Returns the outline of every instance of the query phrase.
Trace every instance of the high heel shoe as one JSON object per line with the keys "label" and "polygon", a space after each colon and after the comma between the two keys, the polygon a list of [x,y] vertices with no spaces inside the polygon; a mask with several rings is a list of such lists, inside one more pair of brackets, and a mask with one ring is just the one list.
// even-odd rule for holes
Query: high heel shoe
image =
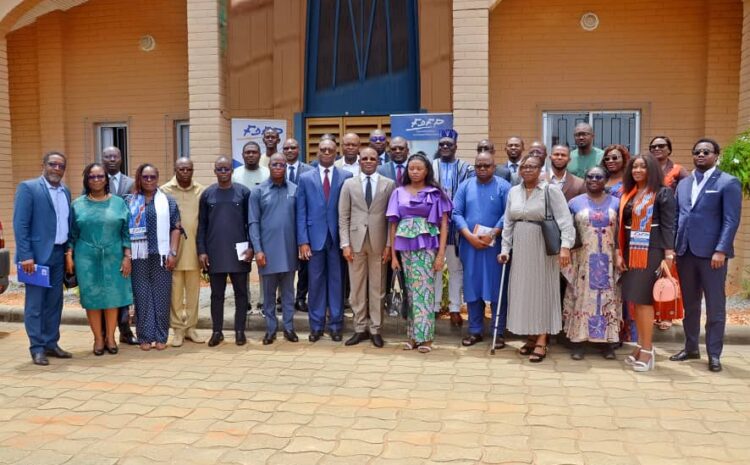
{"label": "high heel shoe", "polygon": [[105,341],[105,348],[108,353],[114,355],[118,353],[119,351],[119,349],[117,345],[116,344],[112,347],[110,347]]}
{"label": "high heel shoe", "polygon": [[636,351],[633,353],[625,357],[624,361],[626,365],[633,366],[637,360],[638,355],[642,349],[641,345],[636,345]]}
{"label": "high heel shoe", "polygon": [[93,349],[93,354],[96,356],[102,356],[104,353],[104,347],[98,348],[97,347],[95,342]]}
{"label": "high heel shoe", "polygon": [[649,351],[641,348],[640,353],[650,354],[650,359],[646,362],[636,360],[632,366],[633,370],[637,372],[645,372],[653,370],[655,367],[655,350],[653,348]]}

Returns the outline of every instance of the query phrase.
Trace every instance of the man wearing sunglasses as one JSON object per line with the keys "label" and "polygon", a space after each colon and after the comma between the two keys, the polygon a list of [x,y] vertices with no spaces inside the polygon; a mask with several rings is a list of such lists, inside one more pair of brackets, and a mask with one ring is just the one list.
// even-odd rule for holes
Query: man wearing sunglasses
{"label": "man wearing sunglasses", "polygon": [[677,208],[677,228],[675,249],[685,311],[683,326],[686,338],[684,349],[669,358],[674,362],[700,358],[699,341],[702,296],[706,302],[706,350],[708,354],[708,369],[713,372],[722,371],[720,357],[722,352],[726,318],[726,305],[725,286],[727,271],[727,260],[733,256],[733,244],[741,216],[742,193],[738,179],[718,169],[716,165],[720,152],[718,142],[704,137],[695,144],[692,152],[695,169],[691,175],[679,182],[676,192]]}
{"label": "man wearing sunglasses", "polygon": [[390,161],[390,155],[386,152],[387,144],[387,138],[385,132],[379,129],[376,129],[370,133],[369,142],[369,146],[377,152],[379,160],[379,165],[382,165]]}
{"label": "man wearing sunglasses", "polygon": [[42,366],[50,364],[47,357],[72,358],[71,354],[58,346],[60,335],[59,329],[63,303],[64,260],[70,226],[70,192],[62,182],[66,167],[66,157],[60,152],[50,152],[44,155],[42,166],[42,175],[38,178],[25,181],[19,184],[15,195],[13,225],[16,242],[16,261],[22,269],[19,273],[34,274],[37,264],[49,267],[49,287],[39,285],[27,284],[25,289],[24,324],[30,343],[30,352],[33,363]]}
{"label": "man wearing sunglasses", "polygon": [[[474,167],[456,157],[458,133],[453,129],[441,130],[437,153],[438,158],[432,161],[432,166],[436,180],[449,198],[453,200],[460,184],[464,181],[474,176]],[[455,224],[451,221],[448,235],[445,255],[448,269],[449,308],[451,325],[459,328],[464,323],[460,313],[460,307],[462,300],[461,296],[463,281],[463,267],[456,248],[458,234]],[[437,289],[435,302],[436,312],[442,308],[442,291],[443,274],[442,270],[435,273],[435,289]]]}

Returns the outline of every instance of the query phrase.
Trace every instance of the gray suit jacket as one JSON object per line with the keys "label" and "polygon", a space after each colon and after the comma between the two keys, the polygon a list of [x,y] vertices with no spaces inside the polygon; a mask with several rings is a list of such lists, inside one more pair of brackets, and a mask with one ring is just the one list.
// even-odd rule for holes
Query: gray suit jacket
{"label": "gray suit jacket", "polygon": [[373,192],[373,199],[369,209],[366,203],[361,181],[359,176],[348,179],[344,182],[339,200],[339,227],[340,243],[350,245],[355,253],[361,252],[364,243],[365,237],[369,237],[371,249],[377,253],[381,253],[388,243],[388,222],[385,215],[391,195],[395,187],[395,182],[381,175]]}
{"label": "gray suit jacket", "polygon": [[110,188],[112,194],[121,197],[130,194],[134,186],[134,179],[128,176],[124,173],[120,173],[121,175],[119,186],[115,189]]}

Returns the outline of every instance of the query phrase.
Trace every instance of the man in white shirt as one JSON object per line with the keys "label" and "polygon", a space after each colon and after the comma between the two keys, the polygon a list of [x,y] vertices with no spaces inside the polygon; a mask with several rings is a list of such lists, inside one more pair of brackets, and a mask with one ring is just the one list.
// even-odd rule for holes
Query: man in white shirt
{"label": "man in white shirt", "polygon": [[358,135],[352,132],[345,134],[342,140],[342,150],[343,156],[334,162],[334,166],[349,172],[356,178],[360,172],[359,158],[360,144],[360,139]]}

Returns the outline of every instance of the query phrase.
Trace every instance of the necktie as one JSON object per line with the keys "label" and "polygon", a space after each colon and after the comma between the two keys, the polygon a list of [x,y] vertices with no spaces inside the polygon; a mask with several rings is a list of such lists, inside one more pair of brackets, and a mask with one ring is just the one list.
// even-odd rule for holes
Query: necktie
{"label": "necktie", "polygon": [[516,174],[517,172],[518,165],[515,163],[511,163],[510,167],[513,174]]}
{"label": "necktie", "polygon": [[366,179],[366,183],[365,198],[368,209],[371,205],[372,201],[372,188],[371,177],[367,175]]}
{"label": "necktie", "polygon": [[295,171],[294,173],[295,168],[294,165],[290,165],[289,168],[289,180],[290,182],[295,183]]}
{"label": "necktie", "polygon": [[699,184],[702,182],[705,173],[696,170],[694,174],[695,177],[698,184]]}
{"label": "necktie", "polygon": [[110,192],[116,195],[118,192],[118,188],[117,177],[115,176],[110,176]]}
{"label": "necktie", "polygon": [[397,167],[396,180],[398,186],[402,186],[403,172],[403,166],[399,164]]}
{"label": "necktie", "polygon": [[328,201],[330,196],[330,182],[328,174],[329,174],[329,170],[327,167],[324,171],[324,176],[323,189],[325,200]]}

